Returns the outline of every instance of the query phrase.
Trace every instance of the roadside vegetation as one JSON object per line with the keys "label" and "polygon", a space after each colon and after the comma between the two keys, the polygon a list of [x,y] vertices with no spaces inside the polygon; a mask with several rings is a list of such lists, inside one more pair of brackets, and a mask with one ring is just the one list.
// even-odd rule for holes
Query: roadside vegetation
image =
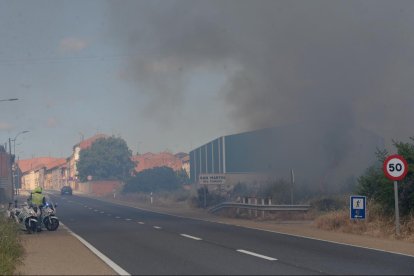
{"label": "roadside vegetation", "polygon": [[19,230],[16,224],[6,219],[3,213],[0,213],[0,275],[11,275],[14,273],[15,269],[21,258],[23,253],[23,248],[20,243],[19,234]]}
{"label": "roadside vegetation", "polygon": [[355,194],[367,196],[367,219],[364,221],[352,221],[349,217],[348,203],[342,208],[337,208],[331,211],[320,209],[320,214],[315,221],[315,225],[321,229],[368,235],[376,237],[387,238],[396,238],[414,242],[414,143],[414,138],[410,138],[413,142],[407,143],[393,141],[398,154],[403,156],[407,161],[409,168],[408,173],[404,180],[398,183],[398,191],[401,228],[401,236],[395,237],[395,216],[393,182],[385,177],[382,169],[382,165],[384,161],[389,154],[386,150],[378,150],[376,154],[377,156],[377,163],[370,167],[358,180],[358,184],[355,191]]}

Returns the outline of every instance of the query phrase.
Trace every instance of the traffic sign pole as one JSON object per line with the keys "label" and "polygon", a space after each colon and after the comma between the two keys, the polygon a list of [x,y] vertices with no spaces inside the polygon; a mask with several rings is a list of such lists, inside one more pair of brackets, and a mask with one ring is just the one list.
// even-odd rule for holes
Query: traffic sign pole
{"label": "traffic sign pole", "polygon": [[389,179],[394,181],[394,186],[395,208],[395,215],[396,235],[399,236],[400,234],[399,208],[398,197],[398,182],[404,179],[408,172],[408,166],[407,162],[402,155],[393,154],[395,155],[388,156],[384,162],[383,167],[384,175]]}
{"label": "traffic sign pole", "polygon": [[397,181],[394,181],[394,186],[395,204],[395,219],[396,231],[396,235],[399,236],[400,234],[400,230],[399,213],[398,195],[398,185]]}

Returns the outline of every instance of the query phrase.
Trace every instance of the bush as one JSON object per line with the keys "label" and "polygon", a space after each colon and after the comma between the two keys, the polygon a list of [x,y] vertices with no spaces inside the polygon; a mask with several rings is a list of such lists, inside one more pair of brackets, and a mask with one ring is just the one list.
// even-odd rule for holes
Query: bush
{"label": "bush", "polygon": [[334,211],[339,210],[344,208],[348,205],[347,204],[344,198],[334,197],[324,197],[312,200],[311,200],[310,204],[313,209],[317,211],[324,212]]}
{"label": "bush", "polygon": [[171,168],[167,167],[155,167],[157,168],[148,169],[141,172],[137,174],[133,177],[126,181],[123,191],[127,193],[144,192],[146,193],[160,191],[171,191],[180,189],[185,183],[186,185],[187,177],[180,172],[176,173]]}
{"label": "bush", "polygon": [[14,271],[16,266],[20,259],[23,253],[23,248],[20,243],[19,236],[19,230],[17,225],[13,222],[6,219],[2,213],[0,213],[0,275],[12,275]]}
{"label": "bush", "polygon": [[221,203],[225,201],[226,201],[226,197],[223,196],[215,193],[210,193],[208,189],[209,188],[200,187],[202,188],[197,189],[197,196],[192,198],[191,205],[195,207],[201,208],[213,206]]}
{"label": "bush", "polygon": [[[394,212],[394,196],[393,181],[386,178],[382,170],[382,165],[389,152],[385,150],[377,150],[376,154],[378,159],[377,164],[369,168],[358,180],[357,194],[366,195],[368,198],[373,200],[380,205],[383,213],[387,215],[392,215]],[[407,160],[408,166],[408,173],[404,180],[398,183],[398,192],[401,216],[406,216],[413,212],[414,212],[414,143],[394,142],[394,146],[396,147],[398,154],[403,156]],[[414,141],[413,137],[409,138]]]}

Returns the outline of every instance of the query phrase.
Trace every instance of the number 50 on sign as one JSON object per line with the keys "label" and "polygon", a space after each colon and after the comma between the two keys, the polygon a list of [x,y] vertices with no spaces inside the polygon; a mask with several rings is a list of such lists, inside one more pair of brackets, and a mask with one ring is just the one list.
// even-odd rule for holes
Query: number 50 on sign
{"label": "number 50 on sign", "polygon": [[383,170],[387,178],[391,180],[398,181],[403,180],[406,175],[408,172],[408,166],[407,162],[402,156],[398,155],[390,155],[385,161],[383,166]]}

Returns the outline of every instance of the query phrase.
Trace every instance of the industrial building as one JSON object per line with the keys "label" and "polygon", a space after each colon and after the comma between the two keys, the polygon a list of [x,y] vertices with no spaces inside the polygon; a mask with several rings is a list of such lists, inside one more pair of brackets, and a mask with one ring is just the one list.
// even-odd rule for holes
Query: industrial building
{"label": "industrial building", "polygon": [[296,181],[302,185],[311,185],[320,189],[329,189],[334,190],[351,179],[355,179],[361,175],[367,167],[373,165],[376,161],[375,153],[377,148],[384,148],[384,140],[374,133],[360,127],[341,125],[333,125],[320,122],[310,122],[286,126],[262,129],[236,134],[219,137],[195,149],[190,152],[190,176],[192,183],[197,184],[200,174],[226,174],[226,184],[233,185],[239,183],[250,183],[280,179],[290,180],[293,169]]}

